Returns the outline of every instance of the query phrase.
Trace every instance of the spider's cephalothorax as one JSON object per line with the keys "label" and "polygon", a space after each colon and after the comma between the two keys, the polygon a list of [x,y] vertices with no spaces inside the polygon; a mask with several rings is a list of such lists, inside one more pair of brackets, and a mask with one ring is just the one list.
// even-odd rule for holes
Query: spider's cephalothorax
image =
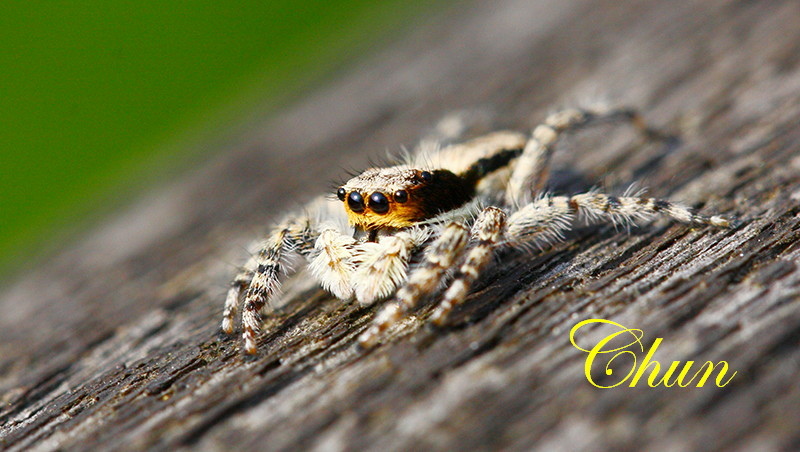
{"label": "spider's cephalothorax", "polygon": [[633,195],[613,196],[592,192],[570,196],[550,196],[543,193],[553,147],[560,133],[594,122],[622,119],[638,126],[649,138],[659,134],[645,127],[637,115],[629,110],[616,110],[600,113],[574,109],[551,115],[528,136],[512,132],[498,132],[461,144],[448,146],[431,153],[419,152],[402,165],[368,169],[337,189],[338,202],[325,196],[312,202],[302,214],[291,215],[277,226],[234,280],[226,298],[222,329],[228,333],[233,332],[233,321],[243,293],[244,303],[242,321],[246,352],[255,354],[262,309],[277,289],[282,263],[287,252],[297,252],[308,260],[310,270],[323,287],[342,300],[354,299],[365,305],[393,296],[395,300],[385,306],[359,338],[360,346],[371,347],[379,340],[383,332],[441,288],[444,282],[448,283],[431,318],[434,323],[442,325],[451,310],[467,296],[470,287],[490,261],[495,249],[515,245],[528,248],[562,238],[562,234],[580,216],[589,220],[629,225],[659,213],[683,223],[728,227],[726,218],[700,216],[684,206],[667,201]]}
{"label": "spider's cephalothorax", "polygon": [[400,166],[382,169],[370,169],[349,181],[339,189],[337,195],[343,202],[350,224],[359,229],[374,231],[387,228],[396,229],[406,228],[424,220],[432,218],[443,211],[451,210],[469,201],[474,195],[474,185],[447,170],[439,170],[429,171]]}
{"label": "spider's cephalothorax", "polygon": [[413,226],[420,222],[432,219],[441,214],[459,208],[475,198],[477,184],[487,175],[506,166],[522,153],[522,142],[517,149],[500,149],[490,157],[480,159],[458,175],[447,169],[418,169],[405,165],[383,168],[368,169],[339,188],[337,192],[338,199],[343,202],[350,223],[355,229],[355,236],[359,237],[362,231],[366,232],[370,241],[375,241],[378,232],[384,230],[397,230]]}

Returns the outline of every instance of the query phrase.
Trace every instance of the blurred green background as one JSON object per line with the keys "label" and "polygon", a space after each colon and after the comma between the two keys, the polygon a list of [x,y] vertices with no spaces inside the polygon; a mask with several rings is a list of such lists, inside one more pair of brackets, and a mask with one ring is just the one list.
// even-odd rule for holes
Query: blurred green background
{"label": "blurred green background", "polygon": [[430,8],[430,0],[340,0],[200,1],[188,2],[87,0],[76,2],[31,1],[5,2],[0,7],[0,232],[0,275],[28,260],[45,245],[68,235],[91,213],[119,202],[133,189],[168,168],[176,169],[180,161],[201,152],[192,145],[222,132],[255,108],[280,104],[400,28],[411,26],[416,15]]}

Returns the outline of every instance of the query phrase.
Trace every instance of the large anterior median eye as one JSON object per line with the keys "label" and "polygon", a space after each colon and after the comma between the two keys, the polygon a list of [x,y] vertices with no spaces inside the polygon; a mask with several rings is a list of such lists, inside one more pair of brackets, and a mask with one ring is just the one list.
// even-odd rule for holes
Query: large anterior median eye
{"label": "large anterior median eye", "polygon": [[370,196],[369,201],[369,206],[372,211],[379,214],[388,212],[389,208],[389,204],[388,200],[385,195],[379,192],[375,192]]}
{"label": "large anterior median eye", "polygon": [[350,194],[347,200],[349,208],[354,212],[358,213],[363,211],[365,207],[363,198],[358,192],[354,191],[350,193]]}

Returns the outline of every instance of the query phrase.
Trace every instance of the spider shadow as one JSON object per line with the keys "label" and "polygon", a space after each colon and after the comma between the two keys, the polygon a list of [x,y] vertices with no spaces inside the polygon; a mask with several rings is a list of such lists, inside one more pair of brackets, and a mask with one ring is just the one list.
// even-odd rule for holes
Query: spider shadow
{"label": "spider shadow", "polygon": [[[661,146],[657,152],[651,152],[651,156],[636,166],[627,170],[630,176],[626,182],[628,186],[632,185],[658,171],[664,164],[665,159],[682,145],[680,137],[673,135],[660,135],[655,141]],[[546,189],[547,193],[570,195],[585,192],[597,186],[597,180],[591,180],[585,173],[569,168],[555,168],[550,171]],[[632,161],[634,156],[640,153],[643,145],[635,145],[618,154],[614,159],[608,162],[607,166],[613,168],[624,168],[627,162]],[[616,192],[621,187],[608,187],[609,190]]]}

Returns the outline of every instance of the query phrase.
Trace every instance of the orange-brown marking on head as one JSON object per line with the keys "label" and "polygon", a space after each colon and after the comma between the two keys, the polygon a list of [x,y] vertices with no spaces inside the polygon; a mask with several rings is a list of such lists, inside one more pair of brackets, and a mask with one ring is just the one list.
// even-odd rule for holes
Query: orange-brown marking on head
{"label": "orange-brown marking on head", "polygon": [[429,171],[399,166],[382,169],[370,169],[351,179],[337,191],[337,195],[344,205],[350,224],[366,231],[372,231],[388,228],[400,229],[412,226],[417,223],[432,218],[442,212],[459,207],[468,201],[474,194],[474,184],[446,170],[435,170]]}

